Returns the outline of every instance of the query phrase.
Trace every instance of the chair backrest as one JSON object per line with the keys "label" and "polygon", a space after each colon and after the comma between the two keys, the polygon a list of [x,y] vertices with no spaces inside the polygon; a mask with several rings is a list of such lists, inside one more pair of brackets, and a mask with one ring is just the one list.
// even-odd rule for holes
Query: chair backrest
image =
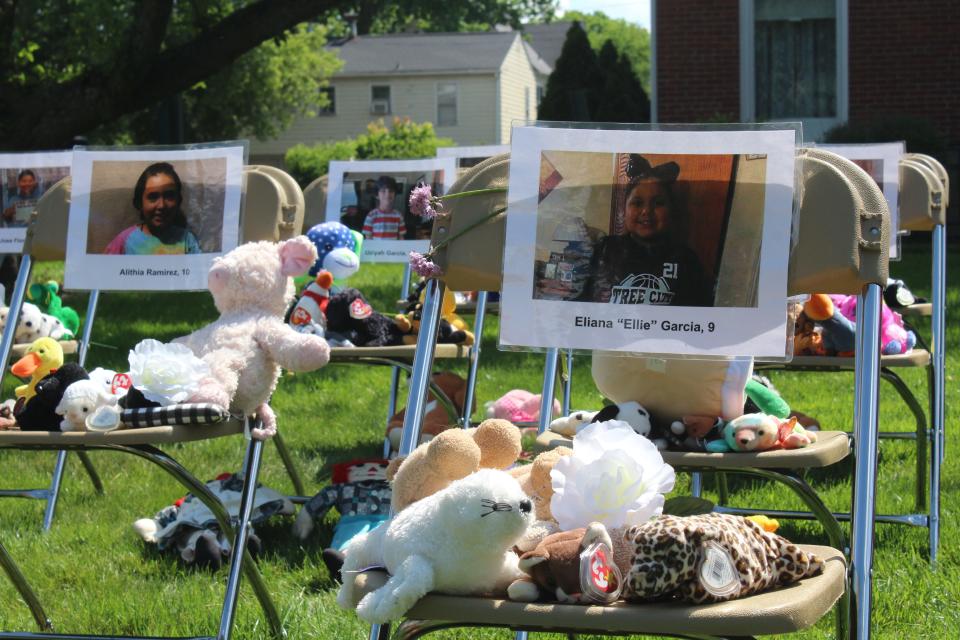
{"label": "chair backrest", "polygon": [[900,163],[900,229],[912,231],[931,231],[935,226],[945,224],[944,184],[932,168],[924,162],[905,158]]}
{"label": "chair backrest", "polygon": [[286,240],[299,234],[303,227],[303,221],[305,210],[305,200],[303,192],[298,184],[291,176],[281,169],[267,165],[251,165],[245,168],[245,172],[252,172],[263,173],[274,179],[283,190],[284,201],[281,205],[282,221],[277,225],[278,233],[278,240]]}
{"label": "chair backrest", "polygon": [[[814,292],[858,294],[866,283],[886,283],[888,268],[889,215],[882,193],[870,176],[851,161],[822,150],[803,150],[800,155],[802,181],[798,239],[791,252],[788,288],[790,295]],[[505,214],[500,214],[436,251],[433,259],[444,271],[442,278],[452,290],[476,290],[499,291],[502,279]],[[445,204],[449,215],[435,223],[433,233],[434,244],[474,224],[493,210],[506,204],[506,193],[491,193],[481,196],[452,200]],[[491,158],[477,165],[454,184],[451,193],[483,188],[506,187],[509,174],[509,154]]]}
{"label": "chair backrest", "polygon": [[[295,191],[274,173],[280,170],[265,172],[256,168],[244,167],[244,198],[240,242],[263,240],[276,241],[299,234],[302,221],[302,194],[297,198],[299,188],[291,178]],[[32,256],[35,261],[64,260],[65,256],[71,185],[71,180],[68,176],[46,191],[39,201],[28,229],[23,252]],[[118,191],[110,196],[125,199],[130,198],[130,193]],[[297,215],[297,206],[301,212]]]}
{"label": "chair backrest", "polygon": [[904,155],[903,159],[916,161],[929,167],[938,177],[942,185],[942,206],[945,211],[949,205],[949,196],[950,190],[949,175],[945,167],[935,158],[926,154],[914,153],[909,153]]}
{"label": "chair backrest", "polygon": [[328,182],[328,176],[324,175],[311,182],[303,191],[305,200],[306,208],[303,229],[308,230],[314,226],[325,221],[326,217],[326,206]]}

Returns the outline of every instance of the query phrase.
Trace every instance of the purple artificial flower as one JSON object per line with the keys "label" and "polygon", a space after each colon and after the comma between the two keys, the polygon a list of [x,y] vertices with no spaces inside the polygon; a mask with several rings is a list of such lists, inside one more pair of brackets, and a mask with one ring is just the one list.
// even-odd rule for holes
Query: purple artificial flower
{"label": "purple artificial flower", "polygon": [[411,251],[409,254],[409,262],[414,273],[422,277],[429,278],[434,278],[439,277],[443,273],[441,268],[430,260],[430,258],[417,252]]}
{"label": "purple artificial flower", "polygon": [[420,184],[412,190],[409,199],[409,205],[411,212],[420,217],[429,220],[435,218],[437,214],[434,204],[439,206],[439,199],[433,197],[430,184]]}

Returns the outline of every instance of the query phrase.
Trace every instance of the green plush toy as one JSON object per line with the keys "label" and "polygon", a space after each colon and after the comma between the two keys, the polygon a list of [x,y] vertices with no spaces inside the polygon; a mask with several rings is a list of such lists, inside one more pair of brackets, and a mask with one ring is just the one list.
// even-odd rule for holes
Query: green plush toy
{"label": "green plush toy", "polygon": [[27,293],[27,299],[38,307],[44,313],[57,318],[72,337],[76,336],[80,323],[78,314],[73,308],[62,305],[62,301],[59,295],[59,284],[54,281],[48,281],[44,283],[35,283],[30,286]]}
{"label": "green plush toy", "polygon": [[785,419],[790,416],[791,410],[788,404],[775,389],[766,386],[756,379],[752,378],[746,384],[745,392],[749,399],[755,405],[755,409],[748,405],[745,409],[745,413],[761,413],[778,417],[778,418]]}

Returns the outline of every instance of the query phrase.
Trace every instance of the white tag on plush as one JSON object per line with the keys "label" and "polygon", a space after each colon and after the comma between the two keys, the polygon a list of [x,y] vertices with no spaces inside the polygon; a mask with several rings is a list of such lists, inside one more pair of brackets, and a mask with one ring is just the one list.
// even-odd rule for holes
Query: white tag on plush
{"label": "white tag on plush", "polygon": [[709,541],[704,544],[702,553],[703,555],[698,574],[701,584],[707,592],[717,597],[736,597],[741,590],[739,576],[732,558],[724,548],[714,541]]}

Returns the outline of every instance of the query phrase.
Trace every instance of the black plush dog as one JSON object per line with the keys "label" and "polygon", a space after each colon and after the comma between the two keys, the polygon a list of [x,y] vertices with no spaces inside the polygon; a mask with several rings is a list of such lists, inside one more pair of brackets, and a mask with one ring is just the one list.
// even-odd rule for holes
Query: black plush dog
{"label": "black plush dog", "polygon": [[327,326],[326,330],[328,335],[333,334],[350,340],[355,346],[364,347],[394,346],[402,344],[402,334],[391,318],[373,310],[360,291],[354,288],[346,288],[331,296],[326,309]]}
{"label": "black plush dog", "polygon": [[41,379],[35,386],[36,394],[31,399],[21,406],[19,402],[14,411],[14,416],[22,431],[59,431],[61,417],[54,412],[60,402],[67,387],[79,380],[90,379],[84,368],[74,363],[66,363],[58,369]]}

